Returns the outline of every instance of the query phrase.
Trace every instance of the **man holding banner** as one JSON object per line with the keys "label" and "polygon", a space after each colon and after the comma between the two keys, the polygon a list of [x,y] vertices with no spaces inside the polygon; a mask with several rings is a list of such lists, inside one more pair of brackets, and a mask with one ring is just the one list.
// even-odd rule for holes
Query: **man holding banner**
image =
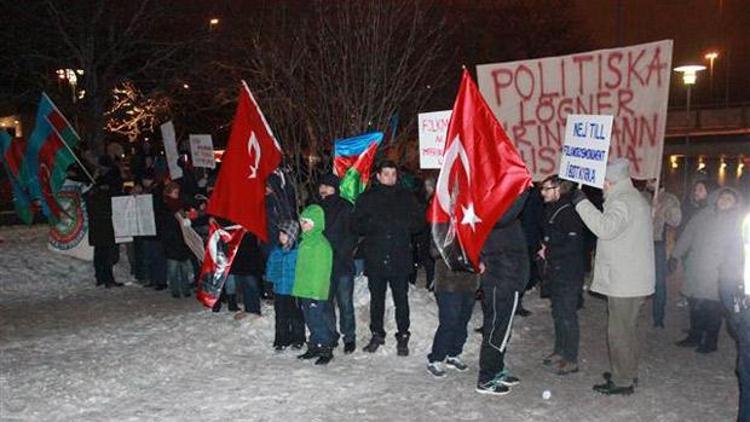
{"label": "man holding banner", "polygon": [[633,185],[630,176],[630,162],[622,157],[612,161],[607,167],[603,186],[604,196],[603,211],[599,211],[586,197],[580,189],[575,192],[572,201],[583,222],[598,238],[595,261],[594,278],[591,290],[608,297],[608,338],[611,372],[604,372],[605,383],[594,386],[594,390],[603,394],[632,394],[638,378],[639,343],[637,322],[640,310],[646,297],[654,293],[655,280],[653,243],[652,239],[653,227],[650,205]]}

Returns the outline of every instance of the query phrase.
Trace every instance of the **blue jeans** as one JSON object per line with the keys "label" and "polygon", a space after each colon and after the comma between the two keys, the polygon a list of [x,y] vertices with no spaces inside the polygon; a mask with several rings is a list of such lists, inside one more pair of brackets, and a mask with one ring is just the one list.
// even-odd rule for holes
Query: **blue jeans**
{"label": "blue jeans", "polygon": [[436,297],[438,306],[439,324],[433,339],[432,350],[428,357],[429,362],[442,361],[448,356],[453,357],[459,356],[462,352],[467,337],[467,324],[471,318],[475,302],[475,293],[447,292],[436,292]]}
{"label": "blue jeans", "polygon": [[354,282],[351,275],[344,275],[337,277],[333,277],[331,285],[331,296],[337,305],[333,306],[333,300],[330,305],[335,328],[335,307],[339,307],[339,327],[343,336],[344,343],[348,343],[355,342],[355,319],[353,301]]}
{"label": "blue jeans", "polygon": [[157,239],[142,239],[141,246],[143,257],[143,262],[145,274],[145,279],[155,285],[166,285],[167,275],[167,268],[166,258],[164,254],[164,249],[162,243]]}
{"label": "blue jeans", "polygon": [[178,297],[182,296],[189,297],[191,292],[190,285],[190,279],[189,275],[192,269],[192,266],[189,260],[182,261],[167,259],[167,277],[170,290],[173,297]]}
{"label": "blue jeans", "polygon": [[335,327],[331,317],[330,303],[327,301],[321,301],[309,299],[300,299],[299,301],[303,311],[305,323],[310,331],[309,344],[320,347],[333,347],[335,341]]}
{"label": "blue jeans", "polygon": [[260,291],[258,279],[252,275],[242,275],[230,274],[227,279],[225,286],[227,294],[234,294],[237,288],[242,289],[244,308],[245,312],[261,315],[260,300]]}
{"label": "blue jeans", "polygon": [[664,327],[664,322],[665,310],[667,299],[667,293],[666,278],[667,274],[666,253],[666,242],[654,242],[655,264],[655,292],[653,298],[652,308],[653,322],[654,326],[659,327]]}
{"label": "blue jeans", "polygon": [[354,260],[355,272],[355,276],[359,277],[360,276],[364,275],[365,263],[364,259],[356,259]]}
{"label": "blue jeans", "polygon": [[733,299],[733,291],[722,285],[721,292],[721,298],[728,315],[727,319],[734,333],[734,336],[738,346],[737,373],[739,380],[740,392],[739,403],[738,422],[750,422],[750,309],[745,309],[740,312],[734,312]]}

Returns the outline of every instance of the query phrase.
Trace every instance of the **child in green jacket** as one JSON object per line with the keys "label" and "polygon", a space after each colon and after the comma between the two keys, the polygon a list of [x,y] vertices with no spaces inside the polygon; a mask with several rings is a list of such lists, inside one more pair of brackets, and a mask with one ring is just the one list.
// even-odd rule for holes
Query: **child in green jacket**
{"label": "child in green jacket", "polygon": [[326,365],[333,357],[332,351],[335,340],[335,327],[330,307],[329,294],[333,254],[331,246],[323,234],[325,227],[324,209],[317,205],[312,205],[304,209],[299,221],[303,232],[298,252],[292,295],[299,298],[306,324],[310,333],[307,352],[299,356],[300,360],[317,358],[315,365]]}

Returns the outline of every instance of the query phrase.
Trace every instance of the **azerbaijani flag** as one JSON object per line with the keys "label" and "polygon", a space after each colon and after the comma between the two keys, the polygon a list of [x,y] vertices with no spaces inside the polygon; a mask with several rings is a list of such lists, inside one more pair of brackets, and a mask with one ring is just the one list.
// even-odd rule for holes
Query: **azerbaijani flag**
{"label": "azerbaijani flag", "polygon": [[29,188],[31,197],[40,199],[42,210],[52,223],[56,222],[60,217],[63,211],[57,200],[56,196],[65,181],[67,168],[75,161],[72,150],[81,139],[72,126],[62,114],[47,95],[43,92],[38,109],[35,127],[28,141],[25,157],[26,164],[23,177],[26,184]]}
{"label": "azerbaijani flag", "polygon": [[336,140],[334,144],[334,173],[341,179],[340,186],[340,196],[354,203],[359,195],[364,191],[369,182],[371,169],[379,146],[385,135],[381,132],[372,132],[350,138]]}
{"label": "azerbaijani flag", "polygon": [[5,168],[13,190],[14,200],[13,199],[14,207],[19,218],[26,224],[31,224],[33,217],[33,213],[31,207],[31,202],[23,184],[21,178],[21,171],[23,164],[23,154],[25,143],[21,138],[14,141],[6,131],[2,130],[0,133],[0,154],[2,157],[3,167]]}

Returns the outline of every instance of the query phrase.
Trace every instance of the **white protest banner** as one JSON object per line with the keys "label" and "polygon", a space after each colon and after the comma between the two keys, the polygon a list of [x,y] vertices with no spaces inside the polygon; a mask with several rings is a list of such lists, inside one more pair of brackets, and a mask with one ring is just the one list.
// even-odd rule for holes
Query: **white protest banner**
{"label": "white protest banner", "polygon": [[630,159],[632,176],[639,179],[658,177],[661,168],[671,70],[672,40],[651,43],[619,48],[593,51],[563,56],[505,63],[478,65],[477,72],[479,89],[496,116],[507,131],[536,181],[558,172],[559,156],[561,152],[566,118],[569,114],[614,115],[610,156]]}
{"label": "white protest banner", "polygon": [[559,177],[575,182],[599,188],[603,187],[610,144],[613,116],[609,115],[580,115],[568,114],[565,132],[565,139],[561,155]]}
{"label": "white protest banner", "polygon": [[168,121],[160,126],[164,145],[164,149],[170,176],[171,180],[180,179],[183,175],[182,169],[177,164],[179,156],[176,141],[174,126],[172,121]]}
{"label": "white protest banner", "polygon": [[191,134],[189,137],[192,161],[194,167],[208,168],[212,169],[215,168],[215,160],[211,135],[205,134]]}
{"label": "white protest banner", "polygon": [[173,215],[179,222],[183,237],[186,244],[196,257],[199,262],[203,261],[205,255],[204,242],[198,233],[192,228],[190,219],[183,216],[178,212]]}
{"label": "white protest banner", "polygon": [[156,234],[156,230],[153,207],[153,200],[151,194],[139,195],[117,196],[111,198],[112,204],[112,219],[116,239],[136,236],[152,236]]}
{"label": "white protest banner", "polygon": [[452,110],[436,111],[438,112],[420,113],[418,117],[420,169],[440,169],[442,166],[442,159],[445,140]]}

